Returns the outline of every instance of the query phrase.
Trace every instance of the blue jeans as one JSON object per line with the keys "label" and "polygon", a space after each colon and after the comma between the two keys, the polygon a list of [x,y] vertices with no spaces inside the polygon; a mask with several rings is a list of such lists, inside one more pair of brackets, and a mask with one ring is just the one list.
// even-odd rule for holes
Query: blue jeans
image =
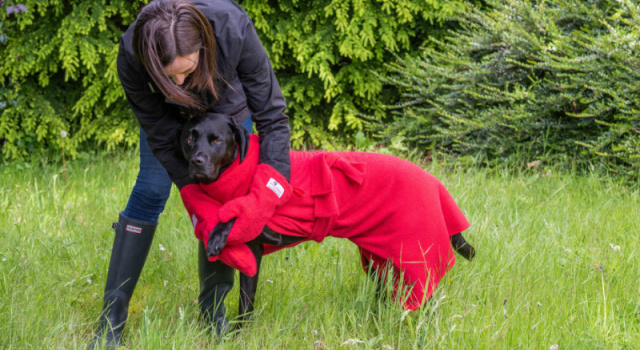
{"label": "blue jeans", "polygon": [[[140,127],[140,169],[134,186],[123,214],[127,218],[148,222],[157,222],[159,215],[163,212],[166,202],[169,197],[172,184],[167,172],[158,160],[154,156],[147,141],[147,136],[144,130]],[[254,124],[249,116],[242,124],[251,133]]]}

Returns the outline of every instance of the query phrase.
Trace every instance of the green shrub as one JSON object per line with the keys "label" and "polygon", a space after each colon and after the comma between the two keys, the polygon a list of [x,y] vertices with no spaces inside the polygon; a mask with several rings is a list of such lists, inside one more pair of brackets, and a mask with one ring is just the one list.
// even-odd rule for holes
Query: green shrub
{"label": "green shrub", "polygon": [[[28,11],[8,14],[4,7],[0,13],[0,24],[3,36],[0,45],[0,138],[3,142],[2,159],[16,159],[37,156],[47,158],[59,153],[62,146],[61,130],[67,131],[69,136],[63,142],[68,155],[75,156],[80,149],[92,149],[97,142],[113,148],[123,144],[133,145],[138,142],[134,134],[136,122],[126,103],[117,75],[115,64],[119,36],[133,20],[142,1],[109,0],[97,1],[21,0]],[[12,1],[7,1],[5,7],[11,5]]]}
{"label": "green shrub", "polygon": [[427,149],[436,149],[445,154],[458,156],[460,160],[490,165],[539,161],[559,162],[583,168],[595,165],[636,177],[638,172],[640,148],[640,67],[639,50],[640,10],[634,2],[627,0],[559,0],[537,1],[494,0],[487,2],[494,10],[485,12],[473,7],[460,18],[461,30],[453,34],[445,41],[439,41],[437,49],[426,48],[422,57],[389,65],[394,73],[382,81],[404,90],[402,101],[391,107],[397,116],[392,124],[376,129],[385,140],[402,138],[404,142]]}
{"label": "green shrub", "polygon": [[[117,77],[115,63],[118,38],[134,18],[137,11],[147,0],[128,1],[120,0],[20,0],[28,11],[18,13],[5,11],[16,2],[7,0],[0,12],[0,146],[3,159],[18,159],[35,155],[49,157],[59,153],[62,146],[61,130],[69,131],[64,147],[72,157],[82,150],[90,150],[100,143],[108,149],[137,143],[136,119],[129,110]],[[292,117],[294,146],[310,140],[320,145],[326,138],[326,129],[337,135],[343,129],[351,130],[360,129],[365,119],[357,116],[362,110],[378,119],[382,116],[379,99],[393,101],[394,94],[383,90],[383,86],[373,73],[386,71],[382,63],[394,57],[389,52],[403,54],[409,52],[422,44],[429,30],[433,34],[445,19],[455,13],[462,1],[431,0],[418,2],[409,0],[359,1],[325,0],[316,2],[248,0],[239,2],[252,17],[272,60],[289,106],[287,113]]]}
{"label": "green shrub", "polygon": [[373,1],[351,0],[289,1],[245,0],[240,2],[252,18],[269,53],[288,103],[288,112],[292,119],[292,138],[294,146],[299,146],[308,139],[317,145],[326,145],[328,129],[333,135],[342,130],[359,130],[370,118],[364,117],[363,113],[373,116],[372,120],[379,121],[384,115],[379,101],[394,99],[394,92],[384,92],[382,84],[375,73],[385,74],[384,62],[394,59],[393,53],[404,54],[416,49],[425,42],[428,33],[434,34],[445,20],[455,14],[461,8],[462,0],[451,1],[433,0],[428,1],[394,0]]}
{"label": "green shrub", "polygon": [[[409,53],[424,43],[428,33],[437,32],[446,19],[454,15],[464,1],[460,0],[452,1],[433,0],[427,1],[397,0],[372,1],[330,0],[312,1],[289,1],[245,0],[240,2],[253,19],[272,60],[289,106],[288,112],[292,119],[292,139],[294,146],[299,146],[305,141],[310,141],[317,145],[331,146],[325,143],[331,136],[327,136],[327,129],[334,136],[341,131],[360,130],[367,121],[378,121],[385,115],[380,104],[381,100],[391,101],[394,97],[393,92],[383,92],[383,85],[376,76],[376,72],[385,73],[384,63],[394,58],[390,52],[401,54]],[[374,117],[368,119],[363,113]]]}

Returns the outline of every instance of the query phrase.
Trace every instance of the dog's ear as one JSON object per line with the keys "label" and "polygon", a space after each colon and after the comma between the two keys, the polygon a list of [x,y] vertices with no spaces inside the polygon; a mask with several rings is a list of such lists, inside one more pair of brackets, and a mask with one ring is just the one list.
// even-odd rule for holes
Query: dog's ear
{"label": "dog's ear", "polygon": [[243,126],[238,124],[233,118],[227,117],[230,128],[233,134],[237,144],[239,148],[239,162],[242,162],[245,158],[247,154],[249,146],[249,133]]}

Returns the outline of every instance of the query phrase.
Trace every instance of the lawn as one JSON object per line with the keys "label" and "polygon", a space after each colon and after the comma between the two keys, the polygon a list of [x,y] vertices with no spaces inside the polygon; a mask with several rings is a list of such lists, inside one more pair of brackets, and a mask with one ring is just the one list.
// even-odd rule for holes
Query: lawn
{"label": "lawn", "polygon": [[[264,258],[254,320],[240,331],[219,340],[199,322],[196,301],[199,287],[196,266],[196,241],[177,192],[172,192],[132,302],[124,339],[126,349],[541,349],[575,349],[640,349],[640,189],[617,184],[614,179],[593,174],[580,176],[552,171],[539,171],[513,174],[474,169],[450,169],[427,164],[425,168],[443,181],[473,225],[464,234],[479,252],[472,263],[458,257],[455,267],[444,277],[426,310],[406,313],[391,303],[375,299],[375,288],[360,268],[356,247],[346,240],[328,239],[321,244],[309,243]],[[137,172],[137,159],[134,153],[66,161],[68,180],[61,165],[6,164],[0,171],[0,349],[85,349],[96,329],[113,237],[111,224],[124,207]],[[237,314],[237,287],[226,300],[232,318]]]}

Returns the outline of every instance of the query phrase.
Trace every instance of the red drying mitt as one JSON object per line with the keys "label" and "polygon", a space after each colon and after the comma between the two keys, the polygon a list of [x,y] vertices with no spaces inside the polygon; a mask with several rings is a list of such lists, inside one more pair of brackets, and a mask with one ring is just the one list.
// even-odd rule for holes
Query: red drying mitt
{"label": "red drying mitt", "polygon": [[226,245],[238,245],[252,240],[258,236],[264,227],[274,214],[277,208],[288,201],[292,192],[292,188],[288,181],[277,171],[269,165],[262,163],[257,166],[248,195],[231,200],[223,205],[218,212],[218,217],[221,222],[225,223],[234,218],[237,218],[231,230]]}
{"label": "red drying mitt", "polygon": [[215,261],[219,259],[227,265],[232,267],[250,277],[254,276],[257,272],[257,265],[255,257],[252,252],[246,244],[242,243],[243,244],[231,245],[226,245],[218,256],[207,258],[211,261]]}
{"label": "red drying mitt", "polygon": [[209,234],[219,222],[218,216],[218,212],[222,204],[211,197],[197,184],[188,184],[179,191],[184,205],[192,222],[194,229],[194,233],[197,238],[205,243],[205,249],[209,238]]}

